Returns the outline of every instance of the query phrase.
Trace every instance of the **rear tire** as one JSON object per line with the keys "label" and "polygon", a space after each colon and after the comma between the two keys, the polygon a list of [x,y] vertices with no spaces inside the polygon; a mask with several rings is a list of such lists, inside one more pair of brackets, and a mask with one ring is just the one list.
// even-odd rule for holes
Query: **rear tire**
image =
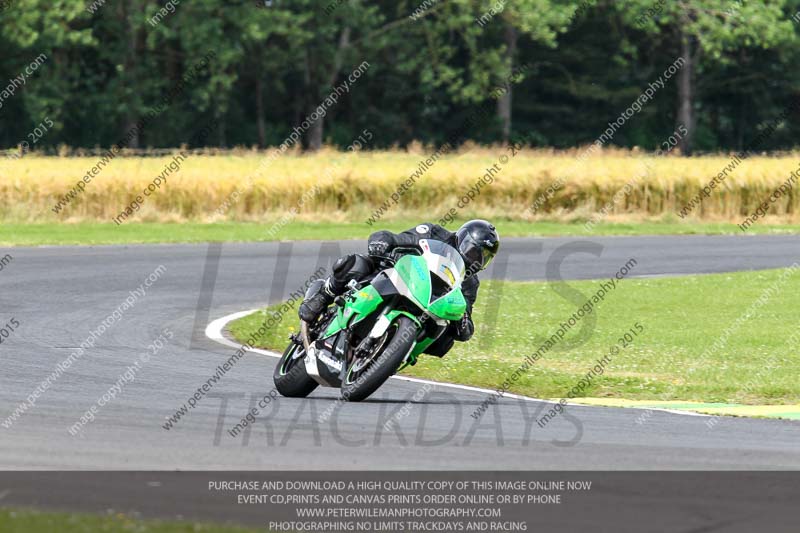
{"label": "rear tire", "polygon": [[305,347],[292,342],[284,352],[275,368],[273,376],[274,383],[276,388],[280,394],[286,397],[303,398],[312,392],[319,385],[307,373],[305,367]]}
{"label": "rear tire", "polygon": [[359,370],[355,367],[359,360],[352,363],[348,370],[341,387],[341,398],[345,401],[361,401],[367,398],[395,373],[400,364],[415,342],[419,329],[415,322],[405,316],[401,316],[390,325],[387,333],[391,336],[381,352],[374,355],[372,360]]}

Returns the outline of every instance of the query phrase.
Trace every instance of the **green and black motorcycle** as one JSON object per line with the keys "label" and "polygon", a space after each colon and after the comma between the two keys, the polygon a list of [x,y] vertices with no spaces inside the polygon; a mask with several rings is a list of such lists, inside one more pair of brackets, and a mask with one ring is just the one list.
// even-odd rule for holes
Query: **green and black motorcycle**
{"label": "green and black motorcycle", "polygon": [[[458,250],[440,241],[421,240],[418,248],[397,248],[388,256],[380,259],[380,272],[370,280],[351,281],[346,292],[341,296],[312,325],[301,321],[300,333],[291,335],[291,341],[275,370],[274,381],[277,391],[288,397],[307,397],[318,385],[341,388],[341,399],[348,401],[365,400],[391,376],[409,365],[415,364],[419,355],[443,334],[450,321],[460,321],[466,310],[466,302],[460,288],[466,272],[464,262]],[[307,295],[316,288],[312,285],[308,290]]]}

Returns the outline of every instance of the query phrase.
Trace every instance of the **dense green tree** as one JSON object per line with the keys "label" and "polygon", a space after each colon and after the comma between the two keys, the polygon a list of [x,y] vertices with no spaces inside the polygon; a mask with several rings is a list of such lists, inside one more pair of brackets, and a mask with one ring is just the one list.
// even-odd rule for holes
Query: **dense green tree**
{"label": "dense green tree", "polygon": [[[800,0],[374,0],[185,0],[171,4],[166,0],[16,0],[0,12],[0,148],[15,147],[46,119],[54,123],[33,148],[54,151],[60,145],[86,148],[107,147],[124,139],[130,148],[172,147],[191,142],[196,131],[214,119],[218,127],[206,143],[223,146],[277,146],[303,124],[302,147],[313,150],[325,143],[347,146],[365,127],[372,132],[371,148],[402,146],[416,140],[437,144],[456,138],[491,143],[517,138],[538,146],[566,147],[590,143],[679,56],[687,59],[684,69],[613,136],[612,144],[656,149],[681,124],[690,132],[682,141],[682,152],[745,149],[760,130],[800,96]],[[762,142],[758,149],[794,148],[800,129],[794,115]],[[356,67],[366,62],[370,67],[322,114],[314,112]],[[40,63],[18,88],[17,80],[35,60]],[[490,110],[482,121],[470,122],[477,109]],[[522,66],[524,72],[508,82],[511,73]],[[198,63],[210,54],[213,58],[198,70]]]}
{"label": "dense green tree", "polygon": [[684,154],[691,153],[697,123],[696,119],[697,95],[696,78],[708,65],[736,61],[739,52],[745,49],[765,49],[792,45],[797,37],[791,21],[785,18],[786,0],[765,0],[761,2],[737,0],[621,0],[614,3],[623,15],[624,20],[646,32],[650,38],[663,39],[675,44],[674,48],[685,63],[677,75],[678,93],[676,121],[688,128],[688,134],[681,138],[680,146]]}

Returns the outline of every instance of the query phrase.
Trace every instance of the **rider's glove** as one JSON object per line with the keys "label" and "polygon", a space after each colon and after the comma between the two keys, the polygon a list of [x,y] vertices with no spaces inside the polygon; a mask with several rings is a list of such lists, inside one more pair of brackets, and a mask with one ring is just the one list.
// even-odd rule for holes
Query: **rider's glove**
{"label": "rider's glove", "polygon": [[456,340],[463,342],[467,341],[473,336],[474,330],[474,326],[473,322],[468,314],[465,314],[460,321],[456,323],[455,332],[454,336]]}
{"label": "rider's glove", "polygon": [[384,256],[389,248],[389,243],[384,241],[379,240],[375,240],[368,243],[368,254],[371,256]]}

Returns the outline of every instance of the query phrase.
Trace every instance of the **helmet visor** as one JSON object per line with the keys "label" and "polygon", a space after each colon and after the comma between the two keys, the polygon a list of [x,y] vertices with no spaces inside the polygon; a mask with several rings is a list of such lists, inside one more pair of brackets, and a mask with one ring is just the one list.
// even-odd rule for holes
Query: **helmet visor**
{"label": "helmet visor", "polygon": [[474,273],[474,272],[485,269],[490,263],[494,257],[498,247],[498,243],[493,243],[489,241],[479,242],[470,234],[465,234],[459,245],[459,250],[465,259],[469,270]]}

